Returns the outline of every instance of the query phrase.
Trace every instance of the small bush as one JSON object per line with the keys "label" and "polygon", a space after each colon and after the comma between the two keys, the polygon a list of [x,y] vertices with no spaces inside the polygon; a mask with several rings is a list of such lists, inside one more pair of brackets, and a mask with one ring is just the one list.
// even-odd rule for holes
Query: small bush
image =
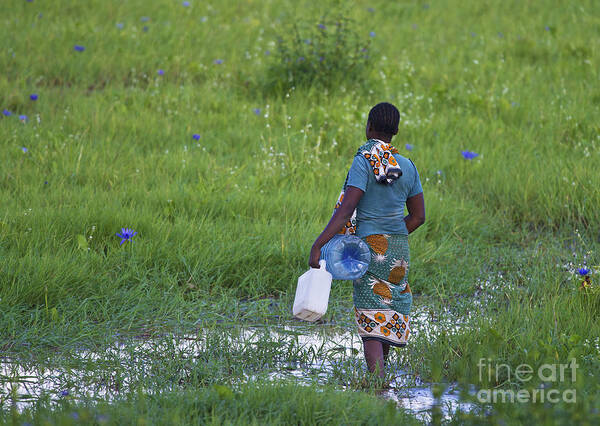
{"label": "small bush", "polygon": [[303,87],[312,86],[320,88],[330,88],[345,82],[360,82],[366,79],[368,61],[371,56],[369,34],[360,34],[356,31],[354,22],[341,14],[332,19],[323,18],[315,21],[299,21],[278,34],[277,47],[268,66],[266,86],[266,91],[284,93],[293,87]]}

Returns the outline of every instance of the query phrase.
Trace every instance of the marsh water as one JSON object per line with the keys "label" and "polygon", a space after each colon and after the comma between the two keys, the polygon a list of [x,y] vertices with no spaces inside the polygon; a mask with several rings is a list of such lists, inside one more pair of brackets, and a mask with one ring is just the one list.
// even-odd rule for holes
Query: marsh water
{"label": "marsh water", "polygon": [[[7,408],[12,406],[21,411],[41,399],[57,402],[65,398],[80,400],[114,400],[136,391],[153,392],[175,390],[184,386],[191,376],[198,377],[198,364],[202,363],[201,371],[221,368],[217,361],[211,367],[211,359],[222,357],[231,361],[230,367],[239,364],[238,374],[234,371],[231,379],[222,378],[220,382],[235,389],[236,384],[263,381],[291,381],[302,384],[333,385],[340,389],[357,389],[365,376],[365,365],[362,352],[362,342],[356,333],[325,324],[310,324],[294,322],[285,325],[238,328],[200,328],[194,333],[130,337],[121,339],[109,347],[94,350],[84,349],[42,360],[36,357],[30,359],[0,358],[0,407]],[[448,417],[457,410],[471,411],[471,403],[462,400],[457,384],[444,384],[440,395],[434,396],[434,384],[426,382],[401,364],[395,355],[390,360],[391,373],[389,387],[378,392],[380,397],[391,400],[423,421],[428,421],[434,408],[440,410],[443,416]],[[441,327],[448,333],[461,327],[449,318],[433,321],[427,310],[419,310],[412,317],[413,338],[420,335],[434,339]]]}

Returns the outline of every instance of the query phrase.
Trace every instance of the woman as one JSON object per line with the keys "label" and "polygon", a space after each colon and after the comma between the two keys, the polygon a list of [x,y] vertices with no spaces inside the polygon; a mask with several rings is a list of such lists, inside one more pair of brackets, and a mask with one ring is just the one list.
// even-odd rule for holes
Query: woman
{"label": "woman", "polygon": [[[384,378],[384,366],[388,356],[390,345],[400,347],[405,345],[410,333],[408,319],[412,302],[412,294],[407,281],[409,258],[408,235],[425,222],[425,209],[422,189],[417,169],[412,161],[400,155],[391,144],[391,139],[398,133],[399,113],[396,107],[389,103],[379,103],[369,111],[366,129],[367,142],[359,148],[349,172],[335,212],[324,230],[315,241],[311,249],[309,265],[318,269],[321,247],[338,233],[354,232],[369,245],[372,257],[367,273],[354,283],[353,300],[358,331],[363,341],[365,357],[369,371]],[[356,224],[352,223],[351,219],[356,209]],[[408,208],[408,215],[404,216],[404,204]]]}

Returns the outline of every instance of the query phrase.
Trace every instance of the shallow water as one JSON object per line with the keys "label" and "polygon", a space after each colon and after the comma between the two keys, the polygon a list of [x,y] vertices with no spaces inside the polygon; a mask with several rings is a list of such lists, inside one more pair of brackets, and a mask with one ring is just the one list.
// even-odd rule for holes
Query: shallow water
{"label": "shallow water", "polygon": [[[31,406],[39,399],[58,401],[63,398],[105,400],[113,400],[141,388],[151,392],[181,389],[181,383],[169,368],[170,363],[177,363],[178,368],[188,360],[192,361],[206,356],[213,330],[185,335],[167,335],[145,339],[127,339],[100,351],[80,350],[67,359],[50,359],[45,362],[0,358],[0,408],[15,406],[19,411]],[[250,367],[240,382],[264,379],[271,381],[287,380],[305,384],[332,384],[343,389],[357,389],[356,383],[364,377],[365,367],[362,351],[362,342],[356,333],[332,329],[326,325],[298,323],[285,326],[269,327],[249,327],[236,333],[222,330],[216,339],[226,339],[227,348],[238,351],[274,348],[264,367]],[[422,420],[427,421],[434,406],[439,407],[444,417],[450,417],[455,410],[469,411],[472,407],[461,400],[455,385],[451,384],[437,400],[433,395],[432,385],[421,381],[417,376],[395,364],[392,357],[393,376],[388,389],[381,392],[379,396],[393,401]],[[460,324],[450,315],[440,315],[436,321],[428,310],[420,310],[410,318],[414,338],[420,334],[433,339],[442,329],[447,333],[459,330]],[[163,380],[172,376],[173,380]]]}

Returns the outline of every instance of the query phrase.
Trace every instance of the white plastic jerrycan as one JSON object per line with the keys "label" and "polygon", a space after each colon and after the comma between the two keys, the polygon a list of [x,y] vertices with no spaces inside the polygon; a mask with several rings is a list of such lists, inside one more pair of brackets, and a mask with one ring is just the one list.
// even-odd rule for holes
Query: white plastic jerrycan
{"label": "white plastic jerrycan", "polygon": [[293,308],[293,315],[300,319],[308,321],[316,321],[324,315],[327,309],[332,280],[332,276],[326,269],[326,261],[322,259],[319,261],[320,268],[311,268],[298,278],[296,293]]}

